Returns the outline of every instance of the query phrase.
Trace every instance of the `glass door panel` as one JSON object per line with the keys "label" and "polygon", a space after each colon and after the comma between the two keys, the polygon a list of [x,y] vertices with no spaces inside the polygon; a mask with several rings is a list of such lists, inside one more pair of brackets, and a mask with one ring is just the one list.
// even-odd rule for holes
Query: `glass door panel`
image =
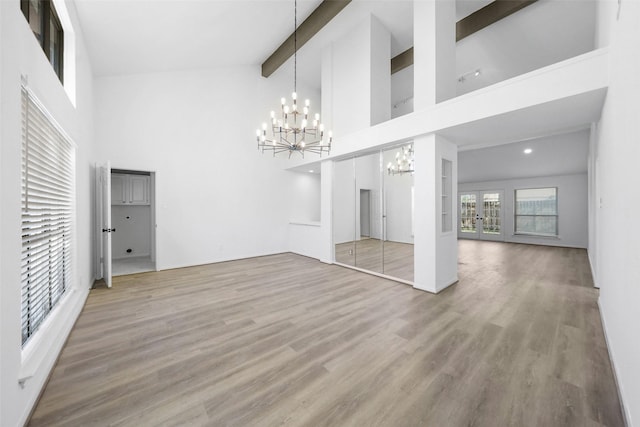
{"label": "glass door panel", "polygon": [[476,225],[478,216],[477,207],[477,193],[460,193],[459,233],[459,237],[470,238],[477,238],[478,232]]}
{"label": "glass door panel", "polygon": [[482,201],[482,205],[479,211],[479,220],[477,223],[479,237],[484,240],[494,240],[503,241],[503,230],[502,226],[503,212],[502,202],[503,198],[503,191],[482,191],[478,193]]}
{"label": "glass door panel", "polygon": [[479,191],[477,192],[466,192],[460,194],[459,235],[460,238],[466,238],[504,241],[503,226],[503,204],[502,206],[503,195],[503,191]]}
{"label": "glass door panel", "polygon": [[482,228],[482,233],[485,235],[501,235],[501,200],[500,193],[495,193],[483,193]]}

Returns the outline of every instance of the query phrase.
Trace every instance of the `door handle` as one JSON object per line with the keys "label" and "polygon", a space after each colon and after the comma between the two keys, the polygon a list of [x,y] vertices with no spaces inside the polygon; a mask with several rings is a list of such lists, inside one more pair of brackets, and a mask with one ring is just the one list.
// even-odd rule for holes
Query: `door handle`
{"label": "door handle", "polygon": [[102,232],[108,232],[106,233],[114,232],[117,230],[114,228],[109,228],[107,229],[102,229]]}

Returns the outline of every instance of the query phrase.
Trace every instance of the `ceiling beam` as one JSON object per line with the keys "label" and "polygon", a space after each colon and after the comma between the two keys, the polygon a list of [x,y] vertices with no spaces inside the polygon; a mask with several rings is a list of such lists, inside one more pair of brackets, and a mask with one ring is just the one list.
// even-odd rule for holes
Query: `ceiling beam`
{"label": "ceiling beam", "polygon": [[[538,0],[496,0],[491,3],[466,17],[456,23],[456,42],[508,16],[537,1]],[[413,46],[407,50],[392,58],[391,61],[391,75],[409,66],[413,65]]]}
{"label": "ceiling beam", "polygon": [[482,8],[462,19],[456,23],[456,41],[459,41],[468,36],[508,16],[537,1],[538,0],[496,0]]}
{"label": "ceiling beam", "polygon": [[396,56],[391,59],[391,75],[399,71],[412,65],[414,58],[413,52],[414,48],[412,47]]}
{"label": "ceiling beam", "polygon": [[[297,51],[316,34],[342,10],[353,0],[324,0],[309,16],[305,21],[300,24],[295,32],[297,36]],[[294,54],[294,33],[292,33],[271,55],[262,65],[262,77],[268,77],[272,74]]]}

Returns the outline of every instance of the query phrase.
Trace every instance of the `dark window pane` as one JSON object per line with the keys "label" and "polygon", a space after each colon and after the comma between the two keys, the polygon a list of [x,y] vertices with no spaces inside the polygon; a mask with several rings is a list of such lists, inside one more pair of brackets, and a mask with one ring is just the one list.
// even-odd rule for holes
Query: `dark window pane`
{"label": "dark window pane", "polygon": [[29,13],[28,20],[31,28],[38,42],[42,47],[43,44],[44,31],[43,24],[43,12],[42,3],[38,0],[29,0]]}
{"label": "dark window pane", "polygon": [[62,30],[59,23],[56,18],[55,15],[51,14],[50,25],[49,55],[50,61],[57,75],[60,76],[61,74],[62,62]]}

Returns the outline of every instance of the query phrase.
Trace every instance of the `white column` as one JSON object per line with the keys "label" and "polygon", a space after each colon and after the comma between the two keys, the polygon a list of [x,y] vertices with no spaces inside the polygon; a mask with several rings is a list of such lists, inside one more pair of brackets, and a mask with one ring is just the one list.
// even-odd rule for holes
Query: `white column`
{"label": "white column", "polygon": [[370,65],[370,86],[369,90],[370,96],[370,125],[374,125],[391,119],[391,74],[390,70],[391,52],[391,42],[390,33],[376,17],[371,16],[370,23],[370,57],[369,61]]}
{"label": "white column", "polygon": [[[414,138],[415,171],[414,178],[415,193],[414,216],[414,288],[436,293],[457,281],[457,147],[443,137],[435,134]],[[451,180],[451,194],[443,199],[443,178],[442,159],[451,161],[451,176],[446,178]],[[443,231],[442,211],[451,213],[451,230]]]}
{"label": "white column", "polygon": [[414,111],[428,107],[445,100],[455,97],[456,86],[455,21],[455,0],[415,0],[414,5]]}
{"label": "white column", "polygon": [[436,215],[435,201],[436,197],[436,186],[435,163],[436,159],[435,140],[435,134],[414,138],[414,162],[415,166],[414,183],[414,288],[435,292],[436,286]]}
{"label": "white column", "polygon": [[337,140],[341,136],[390,119],[390,34],[377,18],[370,15],[360,24],[323,52],[322,81],[323,112],[330,115],[332,119],[331,127]]}
{"label": "white column", "polygon": [[321,212],[321,242],[320,261],[327,263],[332,263],[334,259],[334,247],[332,233],[333,228],[332,217],[333,219],[332,211],[333,207],[332,202],[333,193],[332,189],[333,179],[333,166],[334,162],[331,160],[326,160],[321,163],[321,204],[320,208]]}

